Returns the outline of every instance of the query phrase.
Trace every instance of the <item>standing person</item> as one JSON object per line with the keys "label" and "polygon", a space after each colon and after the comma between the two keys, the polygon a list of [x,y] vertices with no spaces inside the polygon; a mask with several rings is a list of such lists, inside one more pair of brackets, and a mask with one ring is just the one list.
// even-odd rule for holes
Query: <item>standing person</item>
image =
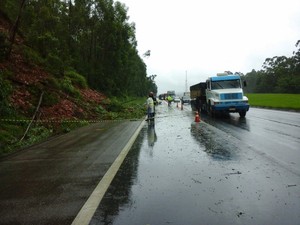
{"label": "standing person", "polygon": [[147,100],[147,120],[149,120],[153,118],[154,116],[153,117],[154,111],[154,102],[152,96],[153,98],[153,94],[154,93],[150,92]]}
{"label": "standing person", "polygon": [[153,93],[154,92],[150,92],[150,95],[152,95],[152,97],[154,105],[153,117],[154,117],[156,112],[155,108],[157,107],[155,107],[157,104],[157,100]]}
{"label": "standing person", "polygon": [[172,103],[173,99],[169,94],[167,98],[168,104],[168,106],[171,106],[171,101]]}

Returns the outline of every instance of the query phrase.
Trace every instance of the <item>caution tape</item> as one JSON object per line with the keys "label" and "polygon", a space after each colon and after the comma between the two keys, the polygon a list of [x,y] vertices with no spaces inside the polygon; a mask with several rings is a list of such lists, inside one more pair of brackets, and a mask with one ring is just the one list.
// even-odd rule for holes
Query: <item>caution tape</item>
{"label": "caution tape", "polygon": [[[139,119],[117,119],[113,120],[34,120],[31,122],[36,123],[94,123],[113,122],[128,121],[132,121],[141,120]],[[28,119],[0,119],[0,122],[5,122],[22,123],[29,123],[32,121]]]}

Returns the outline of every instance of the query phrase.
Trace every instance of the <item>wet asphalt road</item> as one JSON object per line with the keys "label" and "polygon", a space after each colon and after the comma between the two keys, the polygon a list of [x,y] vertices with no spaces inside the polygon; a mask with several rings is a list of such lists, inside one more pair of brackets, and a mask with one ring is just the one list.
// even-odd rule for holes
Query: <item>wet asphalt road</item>
{"label": "wet asphalt road", "polygon": [[9,157],[4,158],[0,160],[0,224],[11,225],[67,225],[71,224],[74,219],[93,191],[122,150],[126,146],[138,127],[139,127],[142,121],[104,121],[104,122],[93,124],[73,131],[64,135],[54,137],[47,141],[23,150]]}
{"label": "wet asphalt road", "polygon": [[187,104],[182,111],[174,105],[170,109],[164,104],[157,107],[157,114],[155,125],[145,125],[126,159],[109,188],[91,221],[91,225],[102,224],[143,225],[175,224],[179,225],[186,224],[190,225],[209,224],[300,224],[300,113],[258,109],[251,108],[246,117],[241,119],[235,114],[221,118],[210,118],[202,115],[202,123],[194,123],[194,115]]}

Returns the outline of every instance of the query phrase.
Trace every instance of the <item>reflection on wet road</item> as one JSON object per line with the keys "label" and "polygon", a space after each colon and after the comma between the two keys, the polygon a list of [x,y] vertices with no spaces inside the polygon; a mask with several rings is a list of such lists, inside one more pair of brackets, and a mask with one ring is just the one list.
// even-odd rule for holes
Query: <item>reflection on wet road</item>
{"label": "reflection on wet road", "polygon": [[299,175],[300,173],[300,113],[271,110],[259,109],[251,109],[248,113],[246,118],[241,119],[238,115],[234,114],[226,118],[218,118],[212,119],[207,117],[203,118],[206,122],[230,135],[235,137],[252,148],[251,149],[259,154],[263,154],[271,160],[275,161],[290,170]]}
{"label": "reflection on wet road", "polygon": [[[190,224],[299,224],[300,218],[300,175],[297,171],[300,161],[297,157],[293,158],[294,164],[287,164],[292,159],[284,159],[284,163],[277,159],[278,150],[274,157],[269,157],[273,149],[268,149],[272,144],[263,142],[258,135],[265,135],[265,140],[272,140],[272,135],[281,140],[280,133],[266,132],[266,129],[279,131],[277,127],[273,127],[268,122],[263,128],[255,117],[262,115],[259,110],[253,109],[253,113],[242,120],[234,116],[213,119],[203,116],[203,121],[199,124],[194,122],[194,115],[186,105],[183,111],[176,107],[169,108],[164,104],[157,108],[157,117],[154,125],[146,124],[121,168],[97,210],[90,224],[131,224]],[[300,152],[293,152],[299,145],[299,135],[300,127],[293,121],[295,132],[290,136],[282,135],[293,143],[286,151],[296,155]],[[299,114],[295,118],[299,120]]]}
{"label": "reflection on wet road", "polygon": [[219,136],[217,132],[215,131],[205,123],[197,124],[199,123],[193,123],[191,126],[191,133],[195,139],[203,149],[203,151],[207,153],[210,156],[215,159],[226,160],[234,160],[236,156],[237,148],[232,142],[228,135],[227,137]]}

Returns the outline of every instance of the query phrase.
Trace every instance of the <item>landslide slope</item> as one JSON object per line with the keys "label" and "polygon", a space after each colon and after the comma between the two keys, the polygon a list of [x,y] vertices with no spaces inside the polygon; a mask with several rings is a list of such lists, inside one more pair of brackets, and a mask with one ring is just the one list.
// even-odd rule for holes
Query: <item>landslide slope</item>
{"label": "landslide slope", "polygon": [[0,45],[2,56],[0,59],[0,156],[6,155],[19,149],[37,142],[56,134],[68,131],[79,126],[85,125],[92,120],[100,120],[116,118],[116,116],[109,110],[111,102],[105,95],[89,88],[84,77],[72,70],[65,71],[59,76],[55,76],[48,72],[44,67],[46,66],[38,63],[39,59],[38,54],[24,44],[23,38],[19,34],[16,36],[15,43],[9,58],[4,57],[3,54],[9,48],[8,36],[11,23],[4,15],[0,13]]}

